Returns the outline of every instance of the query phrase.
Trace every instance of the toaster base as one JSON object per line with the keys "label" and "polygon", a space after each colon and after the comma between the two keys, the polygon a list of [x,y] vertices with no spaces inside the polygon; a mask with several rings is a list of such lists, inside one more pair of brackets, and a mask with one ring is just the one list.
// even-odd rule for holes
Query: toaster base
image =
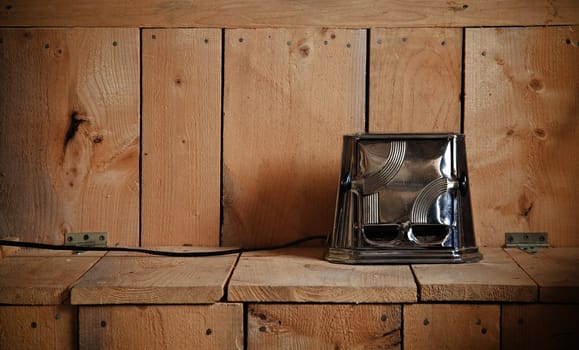
{"label": "toaster base", "polygon": [[325,257],[326,260],[333,263],[352,264],[400,264],[443,263],[455,263],[476,262],[481,260],[482,256],[477,247],[460,249],[395,249],[351,249],[329,248]]}

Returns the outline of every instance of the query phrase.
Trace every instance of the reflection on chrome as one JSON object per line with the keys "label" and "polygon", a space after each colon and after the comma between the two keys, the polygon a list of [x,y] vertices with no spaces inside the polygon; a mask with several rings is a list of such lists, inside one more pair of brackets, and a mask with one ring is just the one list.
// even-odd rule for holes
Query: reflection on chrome
{"label": "reflection on chrome", "polygon": [[332,262],[343,263],[447,263],[478,261],[481,257],[476,246],[473,228],[467,179],[466,154],[463,134],[355,134],[344,137],[341,174],[334,229],[329,238],[329,248],[326,259]]}

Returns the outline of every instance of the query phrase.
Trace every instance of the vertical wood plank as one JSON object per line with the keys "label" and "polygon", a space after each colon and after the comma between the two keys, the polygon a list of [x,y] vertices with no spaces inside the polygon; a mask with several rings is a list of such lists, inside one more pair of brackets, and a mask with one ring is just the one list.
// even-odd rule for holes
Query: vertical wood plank
{"label": "vertical wood plank", "polygon": [[0,125],[0,235],[18,236],[23,240],[62,243],[65,233],[73,231],[108,231],[110,244],[138,244],[139,165],[139,29],[77,29],[2,29],[0,33]]}
{"label": "vertical wood plank", "polygon": [[371,304],[357,305],[334,304],[330,305],[260,304],[250,304],[248,308],[247,321],[247,349],[332,349],[400,349],[401,339],[401,307],[397,305],[375,305]]}
{"label": "vertical wood plank", "polygon": [[305,235],[329,233],[332,226],[343,134],[364,131],[365,64],[366,32],[361,30],[315,29],[255,29],[226,30],[225,56],[223,205],[224,209],[223,244],[263,245],[285,242]]}
{"label": "vertical wood plank", "polygon": [[77,348],[77,307],[60,305],[58,306],[0,306],[0,349],[29,349],[72,350]]}
{"label": "vertical wood plank", "polygon": [[428,304],[410,304],[403,306],[404,324],[404,349],[411,349],[478,349],[500,349],[500,305],[484,305]]}
{"label": "vertical wood plank", "polygon": [[577,217],[576,205],[579,200],[579,152],[579,109],[579,33],[579,26],[572,27],[526,28],[486,28],[466,30],[465,113],[465,129],[468,151],[475,226],[479,243],[486,246],[500,246],[504,244],[504,233],[511,231],[548,231],[550,243],[556,246],[579,246],[579,236],[576,229]]}
{"label": "vertical wood plank", "polygon": [[532,305],[502,305],[502,349],[507,350],[529,349],[538,350],[556,350],[575,349],[579,344],[579,324],[576,317],[579,313],[579,305],[561,305],[536,304]]}
{"label": "vertical wood plank", "polygon": [[80,349],[126,349],[129,344],[132,349],[243,349],[243,309],[242,304],[213,304],[210,305],[126,306],[81,307],[79,314],[79,337]]}
{"label": "vertical wood plank", "polygon": [[371,30],[370,57],[370,103],[369,132],[460,132],[460,104],[461,82],[462,28],[413,28],[391,29],[377,28]]}
{"label": "vertical wood plank", "polygon": [[198,246],[219,245],[220,204],[221,110],[221,29],[151,29],[142,31],[143,53],[143,114],[142,131],[143,135],[142,188],[142,246],[191,244]]}

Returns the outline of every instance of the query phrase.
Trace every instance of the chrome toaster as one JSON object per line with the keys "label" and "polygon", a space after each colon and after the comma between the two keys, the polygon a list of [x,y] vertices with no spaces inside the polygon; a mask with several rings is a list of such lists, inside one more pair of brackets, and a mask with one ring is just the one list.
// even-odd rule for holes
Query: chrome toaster
{"label": "chrome toaster", "polygon": [[325,260],[337,263],[359,264],[446,263],[475,262],[481,259],[474,236],[468,181],[464,135],[458,134],[356,134],[344,136],[340,179],[333,231],[328,238],[328,249]]}

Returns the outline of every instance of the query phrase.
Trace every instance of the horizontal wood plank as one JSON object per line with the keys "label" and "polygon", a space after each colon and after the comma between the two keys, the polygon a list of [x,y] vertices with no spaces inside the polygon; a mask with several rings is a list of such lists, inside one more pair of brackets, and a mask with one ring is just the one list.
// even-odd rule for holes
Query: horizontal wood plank
{"label": "horizontal wood plank", "polygon": [[331,305],[251,304],[248,306],[247,321],[247,349],[318,349],[322,350],[349,349],[400,349],[401,339],[401,305]]}
{"label": "horizontal wood plank", "polygon": [[100,259],[98,256],[87,257],[77,256],[55,256],[51,257],[43,256],[11,256],[0,261],[0,304],[33,305],[50,305],[62,303],[69,298],[70,287]]}
{"label": "horizontal wood plank", "polygon": [[152,26],[169,27],[176,26],[199,27],[261,27],[292,26],[366,27],[467,26],[493,26],[573,24],[579,23],[579,6],[575,0],[561,0],[554,2],[539,0],[499,0],[479,1],[411,0],[402,2],[393,0],[379,1],[370,0],[296,1],[247,0],[242,2],[231,0],[186,0],[169,2],[162,0],[143,0],[138,3],[126,0],[119,1],[107,0],[102,1],[88,0],[52,0],[48,2],[40,0],[12,0],[3,3],[0,13],[0,26],[16,25],[21,26]]}
{"label": "horizontal wood plank", "polygon": [[26,248],[21,248],[12,255],[14,257],[77,257],[75,256],[84,257],[102,257],[108,253],[105,251],[84,251],[62,250],[49,250]]}
{"label": "horizontal wood plank", "polygon": [[70,350],[77,349],[77,308],[69,305],[57,305],[53,306],[0,306],[0,348],[5,349]]}
{"label": "horizontal wood plank", "polygon": [[470,185],[475,229],[478,243],[483,246],[499,247],[503,245],[505,232],[547,231],[550,243],[556,246],[578,246],[577,221],[577,204],[579,200],[579,151],[579,125],[578,120],[579,93],[579,26],[568,27],[498,28],[467,28],[465,36],[465,92],[464,131],[466,135]]}
{"label": "horizontal wood plank", "polygon": [[539,300],[542,302],[567,302],[574,303],[579,302],[579,248],[550,248],[548,249],[542,249],[536,254],[529,254],[517,249],[507,249],[507,251],[519,265],[539,286]]}
{"label": "horizontal wood plank", "polygon": [[237,259],[237,254],[217,257],[189,258],[143,256],[106,256],[77,283],[71,291],[71,304],[165,304],[214,303],[223,297],[225,285]]}
{"label": "horizontal wood plank", "polygon": [[413,350],[430,349],[466,349],[475,350],[500,349],[500,305],[424,304],[403,305],[404,343],[404,348]]}
{"label": "horizontal wood plank", "polygon": [[228,300],[233,301],[266,302],[341,302],[345,303],[412,302],[416,301],[416,286],[409,266],[404,265],[394,266],[357,266],[333,264],[323,260],[324,249],[315,248],[296,248],[277,251],[242,254],[229,285]]}
{"label": "horizontal wood plank", "polygon": [[446,264],[414,265],[412,267],[419,285],[420,297],[421,301],[483,301],[528,302],[537,300],[537,286],[500,247],[481,249],[483,256],[483,260],[476,263],[456,264],[450,265]]}
{"label": "horizontal wood plank", "polygon": [[556,350],[576,349],[579,344],[579,324],[576,317],[579,313],[579,305],[575,304],[569,305],[539,305],[535,304],[531,305],[514,305],[502,305],[502,312],[501,324],[502,332],[502,350],[509,350],[531,349],[536,350]]}
{"label": "horizontal wood plank", "polygon": [[79,343],[81,349],[125,349],[129,348],[136,349],[239,349],[243,349],[243,306],[239,304],[218,304],[208,305],[136,305],[118,306],[80,307],[79,314]]}

